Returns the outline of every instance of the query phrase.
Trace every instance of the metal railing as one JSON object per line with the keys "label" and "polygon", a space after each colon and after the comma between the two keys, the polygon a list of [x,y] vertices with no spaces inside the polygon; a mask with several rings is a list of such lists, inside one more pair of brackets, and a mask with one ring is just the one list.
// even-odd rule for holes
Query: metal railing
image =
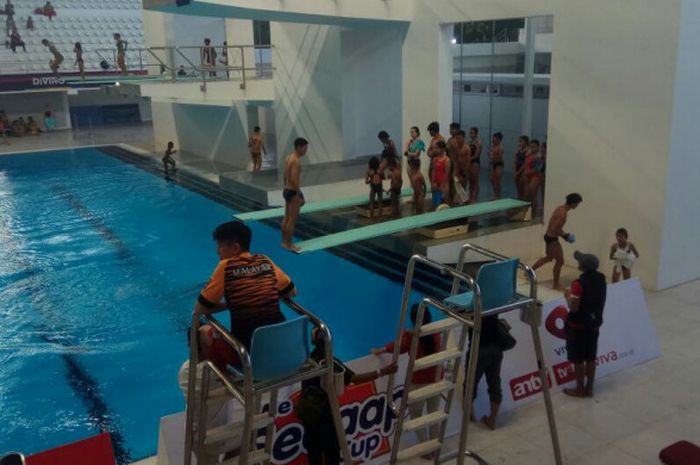
{"label": "metal railing", "polygon": [[[203,46],[165,46],[127,49],[125,53],[125,61],[127,73],[146,72],[150,75],[168,75],[172,81],[183,80],[201,80],[203,91],[206,91],[207,82],[223,80],[235,80],[241,82],[240,89],[245,89],[249,80],[268,79],[272,77],[272,45],[226,45],[228,46],[211,47],[216,54],[205,55]],[[113,48],[98,48],[84,51],[85,55],[96,57],[97,63],[106,63],[108,67],[87,66],[86,72],[102,71],[106,74],[113,74],[120,71],[117,65],[117,50]],[[7,75],[6,69],[11,68],[10,72],[25,73],[38,72],[49,73],[48,61],[46,57],[40,59],[13,60],[0,62],[0,70]],[[70,60],[66,57],[58,75],[68,72],[73,74],[78,70],[70,68]],[[45,71],[34,70],[39,63]],[[207,62],[206,57],[214,57],[213,63]]]}

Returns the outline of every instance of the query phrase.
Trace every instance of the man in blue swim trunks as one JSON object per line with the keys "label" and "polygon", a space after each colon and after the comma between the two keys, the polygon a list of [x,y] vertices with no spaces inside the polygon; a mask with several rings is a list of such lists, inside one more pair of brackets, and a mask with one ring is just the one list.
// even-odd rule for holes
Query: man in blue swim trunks
{"label": "man in blue swim trunks", "polygon": [[294,151],[285,159],[284,178],[284,188],[283,195],[285,202],[285,215],[281,225],[282,233],[282,247],[295,252],[301,251],[300,249],[292,243],[296,222],[301,208],[305,202],[300,186],[301,164],[301,158],[306,154],[309,142],[303,138],[297,138],[294,143]]}

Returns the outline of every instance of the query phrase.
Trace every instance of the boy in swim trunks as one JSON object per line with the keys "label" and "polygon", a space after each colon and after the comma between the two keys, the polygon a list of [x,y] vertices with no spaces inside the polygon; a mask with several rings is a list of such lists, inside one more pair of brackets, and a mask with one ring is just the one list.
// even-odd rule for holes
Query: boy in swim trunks
{"label": "boy in swim trunks", "polygon": [[561,270],[564,264],[563,250],[559,241],[559,237],[563,238],[568,242],[572,243],[576,240],[572,234],[564,232],[563,228],[567,220],[567,216],[569,211],[577,208],[582,201],[582,197],[576,193],[572,193],[567,195],[565,204],[557,207],[553,212],[551,217],[544,237],[544,241],[546,245],[546,256],[538,260],[532,267],[535,270],[547,263],[555,261],[553,272],[553,289],[560,290],[560,278]]}
{"label": "boy in swim trunks", "polygon": [[54,44],[46,39],[43,39],[41,43],[48,48],[49,51],[53,56],[49,63],[50,68],[55,75],[58,76],[58,70],[64,59],[62,55],[57,49]]}
{"label": "boy in swim trunks", "polygon": [[264,145],[260,127],[255,125],[253,134],[249,138],[248,146],[250,150],[253,163],[253,171],[260,171],[262,164],[262,154],[266,154],[266,149]]}
{"label": "boy in swim trunks", "polygon": [[295,226],[301,207],[306,203],[300,188],[301,162],[301,158],[306,154],[309,142],[303,138],[297,138],[294,143],[294,152],[287,156],[285,161],[284,178],[284,188],[283,195],[285,202],[285,215],[281,225],[282,233],[282,247],[297,253],[300,249],[292,244]]}
{"label": "boy in swim trunks", "polygon": [[373,156],[369,161],[368,172],[367,170],[365,181],[370,187],[369,202],[369,217],[371,221],[374,217],[375,208],[378,208],[381,216],[383,196],[382,176],[379,170],[380,166],[379,158]]}
{"label": "boy in swim trunks", "polygon": [[614,261],[614,267],[612,277],[612,283],[619,282],[621,274],[624,281],[630,279],[632,266],[635,260],[639,258],[639,254],[634,244],[628,241],[628,231],[624,228],[619,228],[616,232],[616,242],[611,246],[610,259]]}
{"label": "boy in swim trunks", "polygon": [[392,217],[397,218],[401,217],[400,206],[401,191],[403,183],[400,165],[397,158],[391,158],[388,160],[389,178],[391,180],[390,191],[390,198],[392,210]]}
{"label": "boy in swim trunks", "polygon": [[423,214],[425,205],[426,185],[425,179],[420,170],[420,158],[408,158],[408,167],[410,180],[413,191],[413,197],[412,201],[414,212],[417,214]]}
{"label": "boy in swim trunks", "polygon": [[174,143],[171,141],[169,141],[164,156],[162,160],[164,167],[164,171],[166,178],[169,174],[169,170],[171,167],[174,173],[176,170],[176,161],[172,158],[172,154],[178,152],[174,148]]}

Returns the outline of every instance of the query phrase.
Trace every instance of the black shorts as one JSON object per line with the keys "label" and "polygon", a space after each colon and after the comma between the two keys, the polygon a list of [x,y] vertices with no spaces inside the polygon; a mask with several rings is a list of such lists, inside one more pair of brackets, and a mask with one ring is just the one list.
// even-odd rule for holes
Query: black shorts
{"label": "black shorts", "polygon": [[558,242],[558,237],[552,237],[545,234],[544,237],[544,242],[548,245],[551,243]]}
{"label": "black shorts", "polygon": [[288,189],[284,189],[283,192],[283,197],[286,202],[291,202],[293,198],[297,195],[301,195],[300,191]]}
{"label": "black shorts", "polygon": [[371,193],[381,196],[383,193],[383,188],[382,184],[372,184],[370,185],[371,191]]}
{"label": "black shorts", "polygon": [[599,330],[581,329],[575,329],[566,324],[565,328],[567,357],[569,361],[576,364],[588,361],[592,362],[596,360],[597,356],[598,341],[599,335]]}
{"label": "black shorts", "polygon": [[401,188],[391,188],[390,191],[389,191],[392,196],[400,196],[401,192]]}
{"label": "black shorts", "polygon": [[495,169],[499,167],[502,168],[504,167],[504,162],[502,161],[496,161],[491,163],[493,169]]}

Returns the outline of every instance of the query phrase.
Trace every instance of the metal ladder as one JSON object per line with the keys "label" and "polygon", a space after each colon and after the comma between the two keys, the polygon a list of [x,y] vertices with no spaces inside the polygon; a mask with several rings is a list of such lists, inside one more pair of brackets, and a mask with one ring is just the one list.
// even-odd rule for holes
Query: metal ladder
{"label": "metal ladder", "polygon": [[[291,300],[286,300],[287,305],[298,314],[306,316],[324,341],[324,359],[319,363],[310,360],[293,376],[282,379],[259,381],[253,379],[249,351],[236,339],[211,315],[194,315],[192,320],[190,362],[187,396],[184,465],[191,465],[194,456],[198,465],[245,465],[271,462],[275,426],[274,417],[277,410],[278,389],[314,378],[321,378],[326,393],[333,418],[342,456],[347,461],[350,454],[336,396],[332,340],[330,332],[324,322]],[[220,370],[208,360],[199,361],[198,344],[200,317],[213,327],[238,354],[242,365],[243,378],[237,378]],[[208,404],[223,396],[238,401],[243,405],[245,413],[242,420],[211,428],[206,424]],[[228,451],[227,441],[237,436],[242,437],[239,456],[221,461],[218,457]],[[265,446],[259,450],[256,446],[256,432],[265,428]],[[260,412],[263,395],[269,395],[269,408],[264,412]],[[201,379],[197,380],[198,363],[203,367]],[[193,389],[197,382],[201,389]]]}
{"label": "metal ladder", "polygon": [[[516,293],[512,302],[496,308],[483,309],[481,301],[481,290],[476,286],[473,312],[466,315],[473,319],[473,332],[466,375],[465,388],[463,399],[463,412],[458,449],[456,453],[457,465],[463,465],[465,457],[470,457],[481,464],[486,462],[473,452],[467,450],[468,430],[471,415],[472,403],[471,397],[474,387],[481,332],[481,321],[483,317],[500,315],[516,310],[520,310],[520,320],[530,327],[545,405],[555,461],[556,465],[562,465],[563,463],[547,374],[547,369],[544,358],[539,330],[542,320],[542,309],[537,297],[537,278],[533,269],[520,261],[517,267],[526,274],[528,282],[529,293],[525,295]],[[463,270],[466,262],[466,257],[469,252],[474,252],[493,261],[505,261],[511,258],[471,244],[465,244],[461,248],[456,270]],[[460,284],[456,278],[453,282],[451,294],[455,295],[459,292]],[[441,462],[454,458],[453,453],[441,458]]]}
{"label": "metal ladder", "polygon": [[[525,272],[529,283],[529,295],[516,294],[512,301],[503,306],[484,310],[482,306],[481,290],[475,280],[463,272],[467,253],[473,251],[494,261],[504,261],[510,258],[470,244],[465,244],[461,249],[456,269],[416,254],[410,259],[407,269],[397,339],[401,337],[410,300],[414,270],[418,262],[454,279],[450,295],[459,294],[463,284],[475,295],[472,312],[466,312],[446,304],[441,300],[430,297],[424,298],[420,303],[412,338],[401,406],[397,407],[390,395],[386,398],[397,417],[397,424],[391,456],[391,464],[432,452],[435,465],[457,458],[457,465],[464,465],[465,456],[485,465],[485,460],[467,449],[468,430],[472,409],[472,394],[474,387],[482,318],[520,309],[520,320],[529,325],[531,329],[553,447],[555,463],[561,465],[562,460],[556,425],[538,327],[541,323],[541,311],[537,299],[537,280],[534,271],[520,262],[519,269]],[[469,328],[472,329],[471,348],[465,376],[462,417],[458,451],[442,454],[448,416]],[[430,356],[416,360],[418,340],[420,336],[440,333],[445,335],[457,328],[456,347],[450,347],[449,342],[443,342],[442,350]],[[410,380],[415,370],[446,364],[444,380],[412,391]],[[442,396],[443,410],[406,421],[406,409],[409,404],[435,396]],[[403,434],[432,424],[440,424],[438,437],[399,451]],[[447,318],[424,326],[421,325],[423,313],[428,305],[443,313]],[[397,342],[393,356],[394,361],[398,361],[399,347]],[[393,391],[394,375],[389,378],[389,393]]]}
{"label": "metal ladder", "polygon": [[[397,417],[397,424],[391,452],[391,464],[432,453],[435,465],[439,460],[457,380],[468,332],[471,322],[435,298],[427,297],[420,302],[414,327],[410,332],[411,342],[401,405],[397,406],[392,395],[387,396],[390,407]],[[444,274],[451,275],[456,281],[466,284],[470,289],[479,288],[470,276],[420,255],[414,255],[409,261],[406,275],[396,342],[393,355],[394,363],[398,360],[402,335],[412,291],[413,279],[416,264],[420,263]],[[408,448],[399,450],[404,433],[423,429],[427,427],[440,428],[437,437],[430,437],[426,440]],[[410,381],[415,371],[421,370],[435,366],[439,370],[444,370],[444,378],[422,387],[414,387]],[[431,355],[416,360],[419,338],[436,334],[441,334],[441,348]],[[436,411],[406,420],[409,405],[420,404],[436,396],[443,406]],[[445,315],[443,319],[422,326],[423,317],[427,306],[432,306]],[[395,378],[393,374],[389,379],[388,394],[393,392]],[[451,343],[450,335],[453,331],[457,332],[456,345]]]}

